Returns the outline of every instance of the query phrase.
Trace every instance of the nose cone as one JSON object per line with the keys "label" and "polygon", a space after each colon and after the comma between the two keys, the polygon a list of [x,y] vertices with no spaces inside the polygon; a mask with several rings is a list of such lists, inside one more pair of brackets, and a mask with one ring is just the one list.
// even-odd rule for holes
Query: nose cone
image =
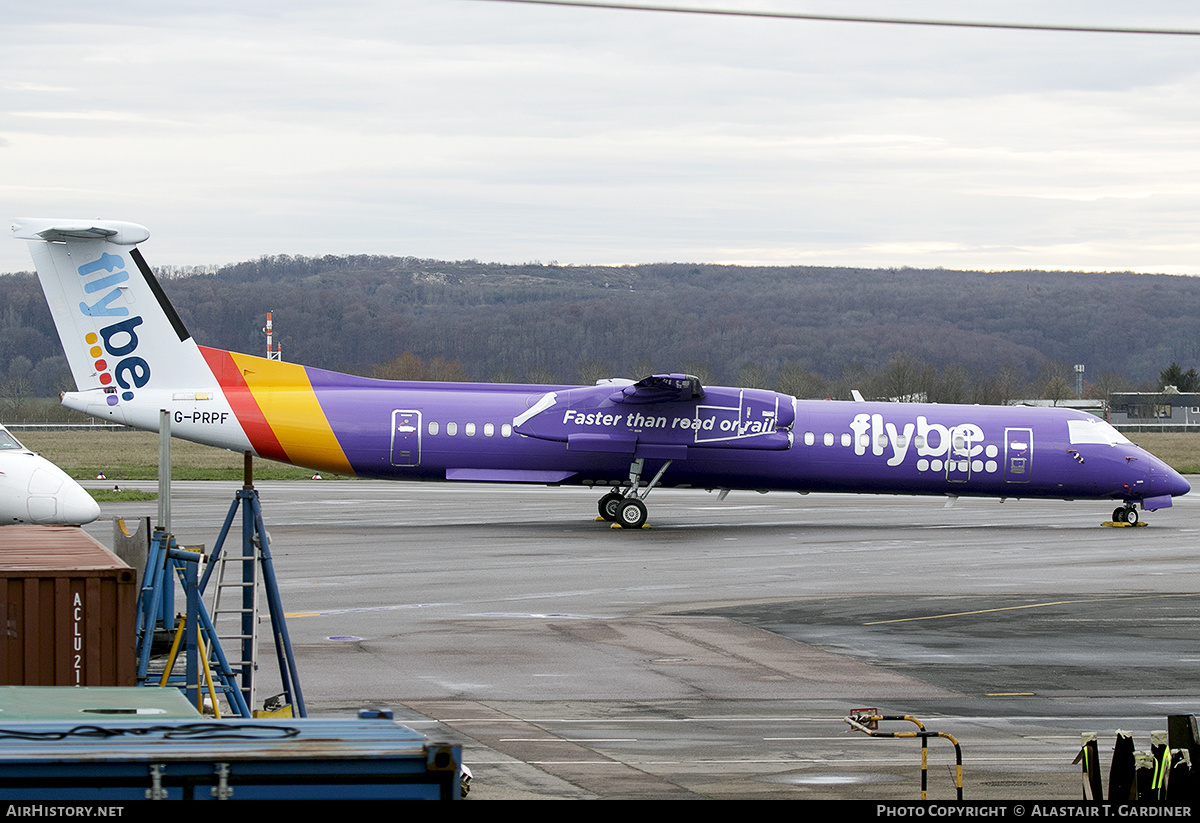
{"label": "nose cone", "polygon": [[1190,484],[1184,477],[1171,468],[1170,473],[1166,480],[1169,491],[1167,492],[1172,496],[1181,496],[1187,494],[1191,489]]}
{"label": "nose cone", "polygon": [[1191,489],[1189,482],[1178,472],[1169,466],[1159,458],[1151,456],[1146,480],[1154,495],[1169,495],[1173,497],[1187,494]]}
{"label": "nose cone", "polygon": [[1142,493],[1141,497],[1143,506],[1148,510],[1155,510],[1172,506],[1172,498],[1186,494],[1191,490],[1189,482],[1180,474],[1157,458],[1151,457],[1147,473],[1139,483]]}
{"label": "nose cone", "polygon": [[82,525],[96,520],[100,515],[100,507],[93,497],[79,485],[72,482],[61,489],[58,496],[60,521],[65,524],[76,525]]}
{"label": "nose cone", "polygon": [[99,504],[80,485],[55,466],[42,458],[31,455],[34,461],[27,488],[26,501],[29,522],[46,525],[80,525],[91,522],[100,516]]}

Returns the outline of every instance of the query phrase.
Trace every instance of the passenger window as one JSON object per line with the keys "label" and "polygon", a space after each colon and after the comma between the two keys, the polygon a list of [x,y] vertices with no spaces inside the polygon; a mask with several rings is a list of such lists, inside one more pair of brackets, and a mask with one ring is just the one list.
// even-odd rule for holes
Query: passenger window
{"label": "passenger window", "polygon": [[815,441],[815,437],[814,433],[810,431],[811,432],[805,432],[804,437],[804,441],[805,445],[809,446],[813,445]]}
{"label": "passenger window", "polygon": [[428,431],[431,436],[439,434],[439,423],[435,421],[431,421],[428,426]]}
{"label": "passenger window", "polygon": [[476,432],[476,424],[472,422],[465,424],[465,432],[466,436],[471,437],[475,436]]}
{"label": "passenger window", "polygon": [[448,422],[446,428],[446,432],[448,436],[455,436],[457,433],[457,422]]}
{"label": "passenger window", "polygon": [[486,423],[483,428],[483,432],[486,437],[492,437],[495,431],[494,424],[490,423]]}
{"label": "passenger window", "polygon": [[501,432],[502,437],[510,437],[512,433],[512,429],[511,425],[506,423],[502,425]]}
{"label": "passenger window", "polygon": [[834,437],[833,433],[826,432],[823,438],[823,442],[825,446],[834,446]]}

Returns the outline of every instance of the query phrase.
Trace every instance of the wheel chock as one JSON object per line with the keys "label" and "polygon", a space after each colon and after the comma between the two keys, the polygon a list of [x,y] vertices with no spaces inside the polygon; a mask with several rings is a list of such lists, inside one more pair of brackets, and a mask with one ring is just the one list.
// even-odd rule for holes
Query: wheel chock
{"label": "wheel chock", "polygon": [[1101,524],[1104,527],[1120,528],[1135,527],[1144,527],[1148,525],[1147,523],[1140,521],[1136,523],[1106,521]]}

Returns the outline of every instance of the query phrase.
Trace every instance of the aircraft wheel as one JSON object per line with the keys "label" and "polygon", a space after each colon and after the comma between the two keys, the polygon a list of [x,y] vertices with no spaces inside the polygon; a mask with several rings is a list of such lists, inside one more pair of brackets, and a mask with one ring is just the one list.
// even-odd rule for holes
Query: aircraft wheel
{"label": "aircraft wheel", "polygon": [[647,509],[641,501],[636,499],[628,499],[619,505],[617,521],[623,528],[636,529],[640,528],[647,521]]}
{"label": "aircraft wheel", "polygon": [[1137,509],[1133,508],[1125,509],[1124,516],[1124,521],[1131,525],[1135,525],[1138,523],[1139,517]]}
{"label": "aircraft wheel", "polygon": [[606,494],[599,500],[598,507],[599,515],[605,520],[611,522],[616,522],[618,515],[618,508],[621,501],[625,498],[618,492],[613,491]]}
{"label": "aircraft wheel", "polygon": [[1114,510],[1112,517],[1112,521],[1118,523],[1125,522],[1126,508],[1121,507]]}

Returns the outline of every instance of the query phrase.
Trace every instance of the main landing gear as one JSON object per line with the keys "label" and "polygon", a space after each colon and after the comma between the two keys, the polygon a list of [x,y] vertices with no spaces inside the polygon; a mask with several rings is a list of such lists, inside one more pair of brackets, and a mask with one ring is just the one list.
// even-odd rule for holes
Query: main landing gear
{"label": "main landing gear", "polygon": [[1139,515],[1135,503],[1128,501],[1125,505],[1114,510],[1112,518],[1112,522],[1117,523],[1125,523],[1131,525],[1137,525],[1139,520]]}
{"label": "main landing gear", "polygon": [[668,459],[647,485],[638,489],[644,465],[644,458],[636,458],[631,465],[628,489],[607,492],[598,502],[598,510],[600,517],[607,521],[628,529],[640,529],[647,521],[647,508],[644,501],[652,489],[656,487],[664,474],[673,461]]}

